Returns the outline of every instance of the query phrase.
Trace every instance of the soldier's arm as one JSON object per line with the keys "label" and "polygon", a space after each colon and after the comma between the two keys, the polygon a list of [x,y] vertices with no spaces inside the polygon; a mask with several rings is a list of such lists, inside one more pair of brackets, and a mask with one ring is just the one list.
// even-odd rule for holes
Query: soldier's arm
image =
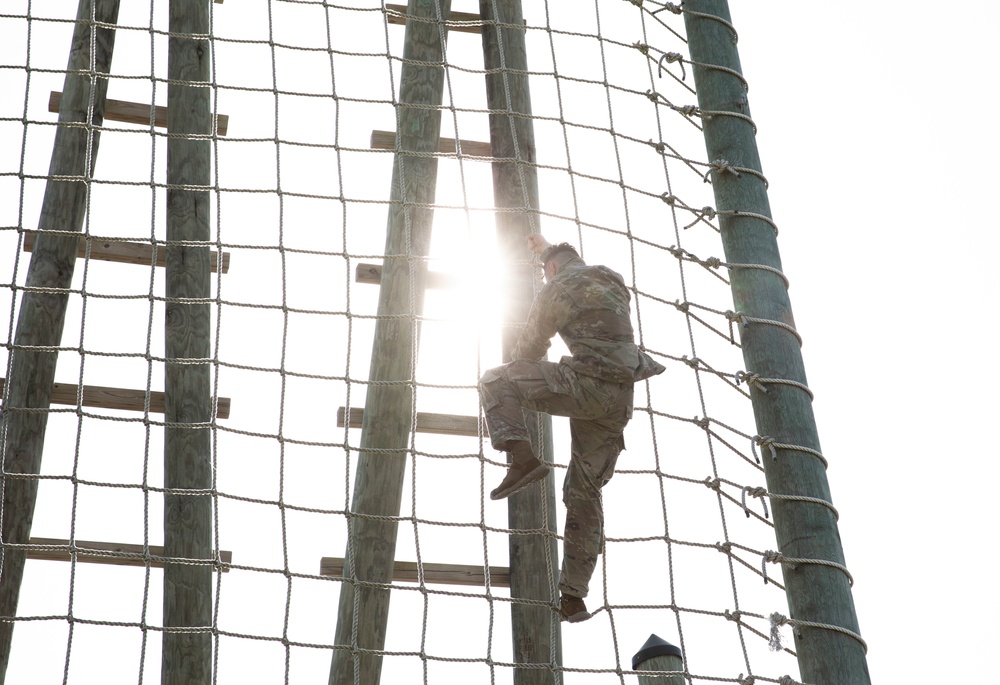
{"label": "soldier's arm", "polygon": [[525,327],[510,357],[512,361],[522,359],[537,361],[542,359],[550,346],[550,340],[567,321],[569,310],[560,290],[549,284],[540,291],[530,310]]}

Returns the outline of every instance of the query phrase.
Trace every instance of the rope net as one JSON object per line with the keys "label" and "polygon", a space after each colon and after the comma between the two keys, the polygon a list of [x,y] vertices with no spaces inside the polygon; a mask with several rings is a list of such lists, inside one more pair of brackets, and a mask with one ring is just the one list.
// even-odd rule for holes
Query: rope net
{"label": "rope net", "polygon": [[[361,430],[342,418],[365,406],[380,286],[363,277],[383,262],[394,148],[378,131],[395,132],[405,30],[399,8],[368,1],[249,0],[212,6],[210,95],[219,128],[212,136],[211,247],[227,266],[212,273],[211,373],[219,411],[212,423],[213,579],[212,616],[213,682],[322,683],[329,672],[343,571],[324,558],[344,556]],[[562,663],[536,664],[558,683],[636,682],[630,658],[653,632],[683,648],[688,682],[775,682],[797,669],[792,652],[772,641],[772,614],[787,614],[763,482],[750,407],[728,281],[718,231],[681,16],[673,5],[638,1],[582,3],[545,0],[524,7],[541,210],[532,219],[549,240],[573,242],[590,263],[604,263],[622,274],[632,291],[636,337],[668,372],[636,386],[636,409],[614,480],[604,489],[606,543],[587,603],[596,616],[586,623],[562,627]],[[35,478],[38,490],[30,543],[3,540],[5,550],[27,550],[28,560],[16,611],[7,682],[159,682],[163,617],[163,416],[153,405],[164,384],[164,268],[102,258],[129,243],[165,249],[167,130],[154,123],[167,94],[168,3],[122,3],[108,84],[109,100],[84,214],[85,249],[76,264],[55,374],[69,398],[49,408],[42,471],[36,476],[4,471],[4,482]],[[507,507],[487,497],[507,466],[478,429],[470,436],[412,430],[395,559],[416,564],[414,580],[394,580],[382,669],[387,682],[514,682],[509,589],[499,580],[508,563]],[[425,413],[477,416],[476,382],[485,369],[499,364],[505,289],[497,260],[491,164],[490,139],[482,43],[473,3],[455,1],[447,41],[441,137],[459,144],[439,154],[433,232],[426,266],[432,276],[420,316],[409,307],[419,345],[411,388],[415,429]],[[0,142],[0,251],[9,358],[52,153],[57,117],[49,108],[52,91],[62,91],[77,6],[72,0],[6,2],[0,18]],[[434,563],[473,567],[487,578],[475,585],[442,584],[428,577]],[[137,390],[135,410],[92,401],[80,387]],[[569,455],[567,422],[553,420],[557,484]],[[141,103],[136,122],[112,118],[110,101]],[[550,359],[565,353],[556,340]]]}

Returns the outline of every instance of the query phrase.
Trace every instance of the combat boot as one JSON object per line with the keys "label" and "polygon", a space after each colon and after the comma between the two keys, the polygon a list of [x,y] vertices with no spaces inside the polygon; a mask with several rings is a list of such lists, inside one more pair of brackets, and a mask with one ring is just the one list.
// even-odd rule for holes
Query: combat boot
{"label": "combat boot", "polygon": [[561,620],[571,623],[581,622],[591,618],[591,614],[587,610],[584,600],[582,598],[562,593],[560,601],[560,614]]}
{"label": "combat boot", "polygon": [[535,457],[529,442],[525,441],[514,441],[508,445],[511,461],[507,474],[499,486],[490,493],[491,500],[499,500],[507,497],[521,490],[546,476],[550,467]]}

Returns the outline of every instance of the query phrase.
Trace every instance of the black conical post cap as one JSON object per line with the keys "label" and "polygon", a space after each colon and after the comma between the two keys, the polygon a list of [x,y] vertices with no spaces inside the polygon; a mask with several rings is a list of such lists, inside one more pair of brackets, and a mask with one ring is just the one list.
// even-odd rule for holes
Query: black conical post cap
{"label": "black conical post cap", "polygon": [[683,657],[680,648],[666,641],[652,633],[649,638],[638,652],[632,657],[632,669],[637,670],[638,666],[647,660],[659,656],[672,656]]}

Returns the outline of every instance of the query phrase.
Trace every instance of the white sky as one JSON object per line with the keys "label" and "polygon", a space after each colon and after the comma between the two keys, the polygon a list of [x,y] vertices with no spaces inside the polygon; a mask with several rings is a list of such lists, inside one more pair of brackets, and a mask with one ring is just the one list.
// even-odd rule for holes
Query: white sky
{"label": "white sky", "polygon": [[[1000,450],[990,431],[999,407],[989,373],[999,325],[990,305],[1000,292],[997,270],[989,266],[999,247],[998,220],[990,209],[996,197],[1000,140],[990,114],[997,101],[993,75],[998,65],[993,35],[1000,13],[995,2],[970,2],[954,13],[928,2],[881,2],[852,6],[785,1],[731,3],[753,114],[774,217],[782,228],[779,241],[798,328],[806,340],[803,352],[824,452],[831,461],[829,476],[848,563],[856,579],[854,595],[874,682],[909,682],[935,672],[957,681],[990,681],[992,647],[1000,635],[991,617],[1000,604],[993,577],[993,554],[982,543],[998,523],[993,492]],[[928,658],[911,658],[927,649]]]}
{"label": "white sky", "polygon": [[[888,2],[851,12],[839,5],[774,0],[753,4],[734,0],[731,7],[762,160],[803,351],[846,555],[873,682],[917,680],[933,669],[957,681],[983,681],[998,633],[989,618],[1000,606],[983,544],[1000,451],[983,435],[998,407],[987,387],[997,323],[988,302],[999,293],[996,271],[979,264],[997,249],[997,219],[978,208],[993,198],[1000,145],[987,110],[992,101],[993,34],[1000,12],[992,3],[974,2],[957,15],[925,2]],[[282,413],[276,376],[221,372],[219,394],[234,397],[233,427],[273,432],[314,440],[343,440],[328,416],[348,399],[343,383],[323,386],[292,380]],[[283,280],[275,253],[234,248],[233,268],[221,284],[223,299],[279,304],[282,286],[295,306],[327,309],[345,308],[346,266],[323,263],[324,288],[315,287],[316,262],[292,254]],[[286,357],[291,370],[367,376],[371,320],[318,323],[292,317]],[[370,128],[392,128],[392,111],[362,105],[344,109],[335,132],[324,102],[297,97],[281,101],[282,136],[364,148]],[[159,542],[157,501],[146,524],[139,495],[83,491],[77,514],[79,539]],[[271,312],[226,307],[219,353],[229,362],[275,367],[281,351],[282,320]],[[341,508],[353,483],[333,461],[305,448],[288,447],[286,496],[308,507]],[[281,533],[275,516],[228,501],[220,518],[222,545],[246,565],[280,563]],[[220,433],[219,487],[250,497],[274,498],[275,448]],[[133,454],[147,449],[141,424],[115,424],[112,439],[100,423],[80,435],[81,475],[96,480],[140,481],[140,461],[102,448],[110,438]],[[162,239],[163,202],[150,208],[148,190],[106,185],[95,190],[93,233],[149,237],[151,215]],[[476,332],[464,313],[462,327],[425,324],[427,381],[470,384],[476,379]],[[90,299],[87,322],[135,319],[135,330],[86,324],[87,348],[140,352],[146,347],[148,304]],[[655,535],[658,493],[623,473],[608,488],[609,536]],[[280,634],[286,589],[283,579],[245,616],[239,602],[262,591],[233,572],[222,580],[228,629]],[[479,459],[445,461],[455,485],[445,496],[402,501],[429,519],[479,520]],[[288,198],[283,215],[285,245],[342,250],[341,218],[317,201]],[[273,188],[279,167],[270,141],[219,144],[220,184],[248,188]],[[223,242],[275,245],[274,197],[243,194],[221,201]],[[479,563],[487,546],[491,565],[506,564],[504,539],[461,530],[420,536],[422,560]],[[320,556],[343,555],[343,540],[324,517],[304,514],[288,535],[292,569],[314,574]],[[118,180],[149,180],[149,137],[119,135],[102,140],[97,176]],[[284,146],[279,165],[284,190],[337,192],[330,158],[315,150]],[[274,136],[273,101],[240,91],[220,91],[220,111],[230,114],[230,138]],[[76,616],[101,611],[107,581],[141,597],[142,570],[79,565]],[[220,83],[270,88],[270,53],[239,44],[219,46]],[[46,634],[42,623],[18,625],[14,668],[39,668],[26,654],[44,654],[53,682],[61,682],[67,631]],[[312,626],[311,642],[332,641],[333,582],[305,581],[296,587],[296,626]],[[87,358],[85,367],[64,355],[57,380],[142,386],[146,363]],[[476,211],[439,216],[433,249],[444,265],[467,249],[483,250],[475,229],[492,221]],[[568,664],[606,668],[610,642],[606,613],[588,623],[563,629]],[[372,199],[387,197],[389,155],[345,154],[344,193]],[[345,247],[355,255],[381,253],[384,207],[354,204],[347,219],[352,229]],[[66,613],[67,564],[37,564],[31,613]],[[742,666],[707,652],[713,629],[688,616],[685,625],[692,671],[733,678]],[[609,556],[609,573],[621,573],[613,603],[664,602],[625,552]],[[142,293],[151,287],[144,269],[96,263],[87,272],[89,291]],[[676,643],[674,624],[625,612],[615,615],[623,666],[651,631]],[[581,180],[576,199],[582,219],[621,230],[620,196]],[[268,21],[262,7],[226,3],[215,8],[220,35],[259,38]],[[675,355],[690,354],[684,328],[658,327],[673,309],[645,303],[646,346]],[[705,478],[705,464],[685,461],[692,439],[670,422],[657,423],[657,447],[682,476]],[[457,614],[476,632],[487,611],[437,596],[428,615],[429,632],[452,637]],[[575,129],[570,161],[577,172],[611,175],[605,141]],[[36,535],[68,538],[71,488],[52,484]],[[147,34],[119,32],[114,70],[123,75],[149,75]],[[33,67],[64,68],[67,42],[56,26],[35,22]],[[322,54],[278,65],[282,88],[329,85]],[[283,676],[282,650],[255,642],[232,647],[263,682]],[[666,379],[652,388],[655,409],[683,416],[699,415],[698,399]],[[692,554],[693,567],[677,570],[679,604],[700,599],[715,611],[732,605],[689,579],[708,568]],[[619,241],[593,229],[584,231],[584,256],[630,272]],[[563,174],[543,172],[542,208],[572,217],[572,196]],[[473,414],[474,393],[421,390],[423,410]],[[560,73],[594,76],[601,60],[566,39],[556,60]],[[601,101],[565,82],[566,106],[574,121],[602,125]],[[274,17],[279,39],[325,48],[321,24]],[[468,205],[481,208],[491,203],[489,168],[471,162],[463,167]],[[427,314],[432,318],[478,309],[495,294],[488,288],[458,302],[432,293]],[[640,237],[663,226],[664,206],[632,197],[630,224]],[[36,72],[32,77],[28,119],[44,120],[48,91],[61,89],[61,76]],[[134,682],[140,643],[135,630],[114,647],[122,657],[108,682]],[[729,346],[700,330],[698,354],[723,370],[743,368]],[[69,450],[46,455],[45,473],[66,473],[72,466],[76,419],[64,414],[51,422],[63,427]],[[627,469],[652,468],[652,447],[639,419],[630,426]],[[731,307],[716,281],[689,269],[691,299],[722,309]],[[700,530],[697,498],[670,521],[674,538],[717,535],[711,524]],[[329,654],[315,651],[293,662],[292,682],[324,681]],[[623,149],[626,180],[658,194],[640,149]],[[2,123],[3,173],[18,168],[22,129],[19,121]],[[46,173],[51,129],[32,127],[27,171]],[[715,236],[702,225],[683,232],[684,246],[702,257],[722,255]],[[778,600],[744,577],[740,596],[758,612],[785,611]],[[707,190],[673,167],[671,179],[691,206],[713,204]],[[683,141],[692,157],[705,156],[696,131],[673,117],[663,138]],[[108,97],[149,102],[149,80],[114,81]],[[337,87],[355,96],[387,97],[388,71],[378,77]],[[937,639],[963,656],[937,666],[912,655]],[[17,225],[17,183],[3,177],[1,226]],[[417,449],[459,455],[477,451],[478,445],[417,437]],[[462,114],[456,122],[462,139],[484,140],[485,115]],[[352,312],[374,314],[374,288],[350,284]],[[620,117],[615,124],[644,141],[657,136],[651,119]],[[558,157],[562,143],[560,127],[538,123],[539,148]],[[544,225],[550,237],[578,242],[574,222],[550,217]],[[100,652],[82,626],[74,636],[73,668],[84,668],[87,648]],[[756,646],[754,669],[777,677],[790,669]],[[488,320],[483,319],[479,367],[497,363]],[[635,75],[635,62],[608,55],[613,83]],[[380,51],[361,31],[338,34],[339,46]],[[567,27],[577,3],[550,2],[553,25]],[[532,93],[536,115],[558,111],[553,90]],[[156,682],[159,634],[152,634],[145,659],[148,682]],[[729,510],[727,524],[766,550],[769,544]],[[35,225],[39,186],[28,184],[23,226]],[[493,650],[503,659],[506,615],[498,603]],[[458,103],[481,77],[452,73]],[[461,188],[456,165],[442,165],[438,187]],[[553,58],[537,40],[528,65],[539,70]],[[640,289],[654,291],[647,255],[639,255]],[[486,501],[486,523],[502,527],[506,508]],[[76,2],[63,2],[33,13],[72,17]],[[754,484],[753,470],[730,465],[723,477]],[[122,24],[147,22],[149,11],[123,7]],[[9,42],[0,64],[24,60],[24,46]],[[476,51],[478,36],[454,37],[451,50]],[[399,559],[413,559],[413,534],[402,530]],[[21,95],[6,100],[1,117],[21,117]],[[156,571],[150,581],[151,623],[160,611]],[[420,606],[418,593],[395,593],[394,606]],[[136,621],[136,604],[125,604],[110,620]],[[351,337],[350,360],[324,345]],[[156,483],[160,445],[152,435],[150,477]],[[660,295],[671,302],[680,296],[669,272]],[[609,34],[619,2],[601,3]],[[728,409],[730,393],[709,387],[710,399]],[[742,407],[730,415],[741,430],[753,432]],[[78,317],[66,327],[68,344],[82,335]],[[4,70],[10,92],[23,93],[26,85]],[[10,272],[15,235],[3,236]],[[426,486],[439,464],[425,464],[420,481]],[[0,34],[23,29],[23,21],[6,20]],[[359,407],[363,386],[352,385],[350,403]],[[647,519],[641,493],[652,499],[654,520]],[[633,87],[642,92],[650,82],[641,70]],[[429,682],[449,682],[445,671],[431,671]],[[486,491],[502,471],[486,468]],[[454,10],[475,11],[474,3],[454,1]],[[162,370],[154,367],[151,387],[160,389]],[[439,203],[463,205],[458,191]],[[628,29],[619,38],[628,43],[641,39]],[[607,682],[580,675],[567,683]],[[165,86],[157,85],[157,104],[165,104]],[[156,151],[162,181],[163,142]],[[156,75],[166,77],[165,52]],[[163,346],[155,330],[148,344]]]}

